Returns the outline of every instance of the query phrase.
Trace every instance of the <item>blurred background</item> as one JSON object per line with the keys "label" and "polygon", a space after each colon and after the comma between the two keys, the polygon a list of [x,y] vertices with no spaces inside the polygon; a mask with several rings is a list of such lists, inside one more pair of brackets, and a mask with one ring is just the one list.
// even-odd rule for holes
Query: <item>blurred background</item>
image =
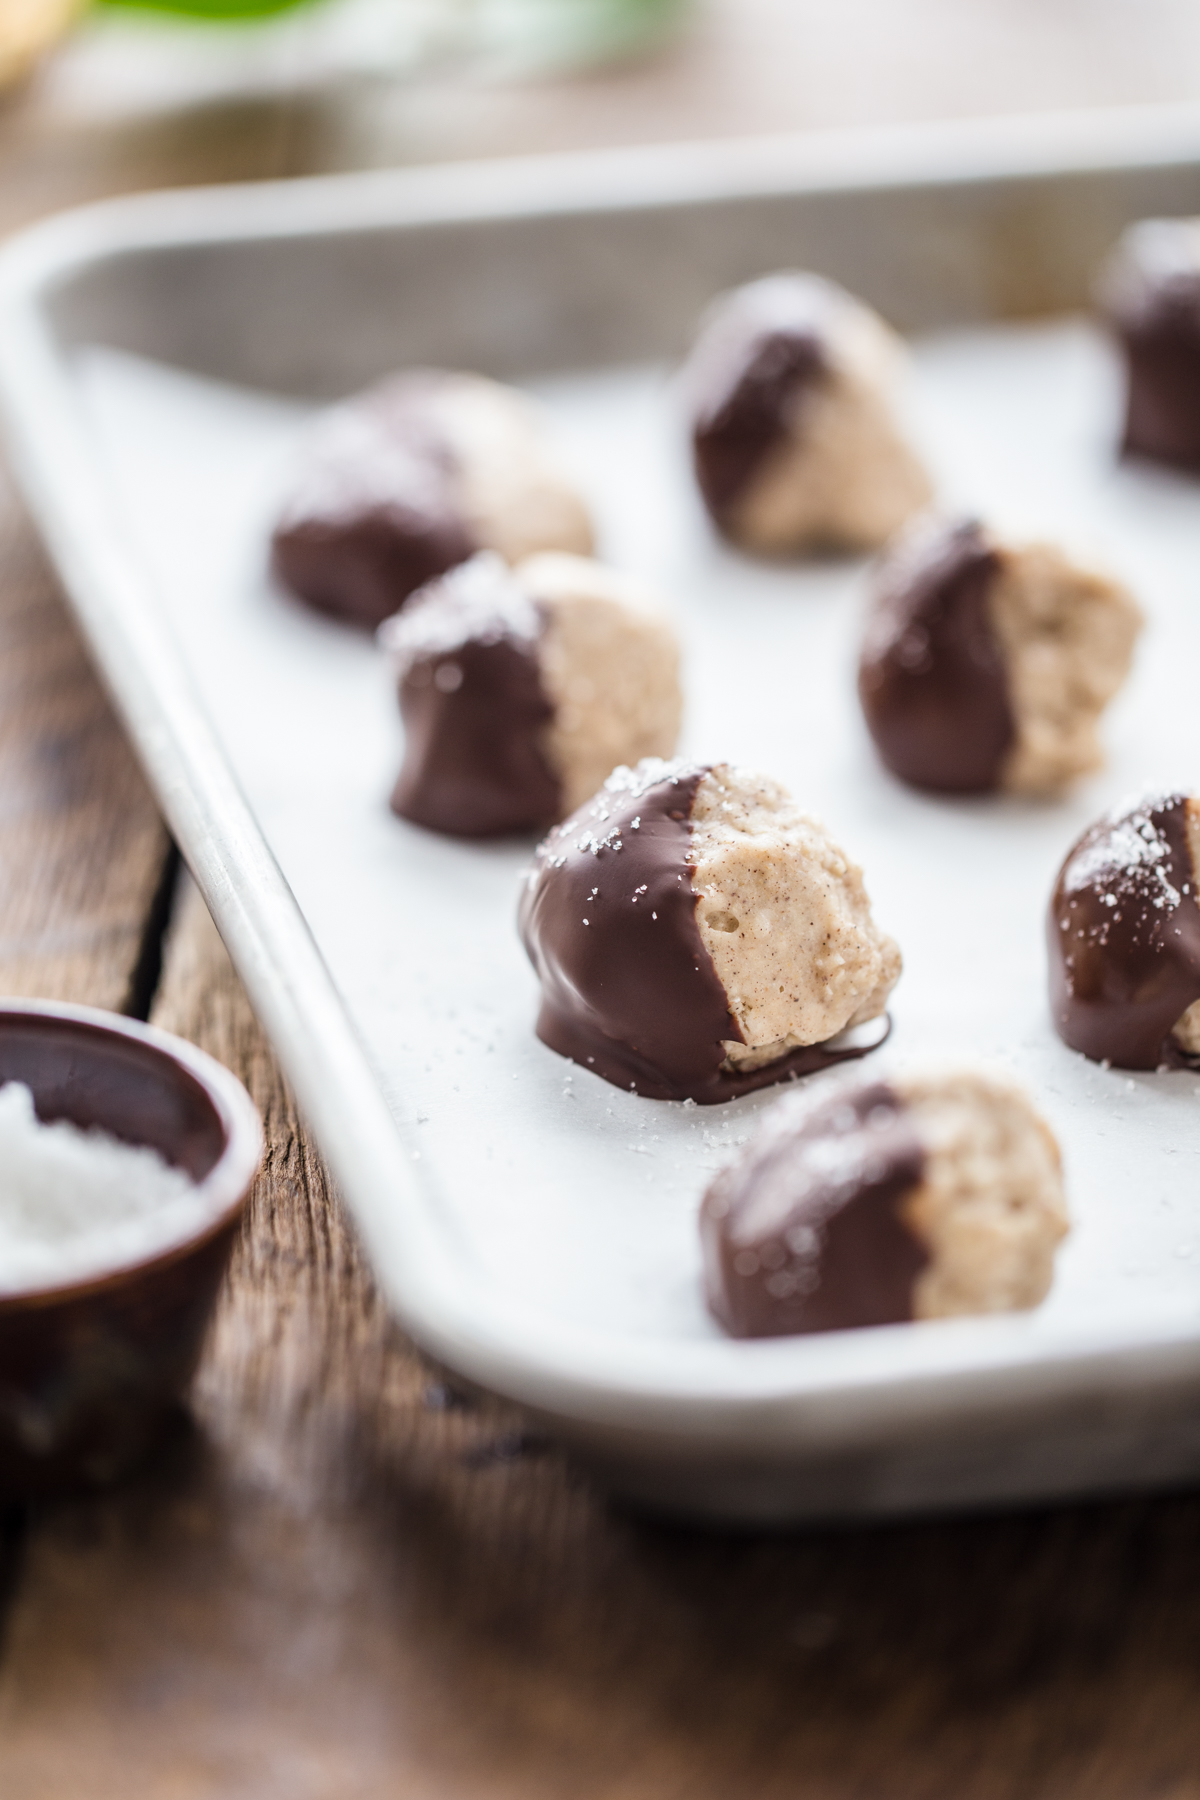
{"label": "blurred background", "polygon": [[1200,92],[1200,9],[1190,0],[801,0],[298,0],[178,0],[159,6],[64,0],[0,0],[0,230],[92,192],[563,148],[1194,99]]}

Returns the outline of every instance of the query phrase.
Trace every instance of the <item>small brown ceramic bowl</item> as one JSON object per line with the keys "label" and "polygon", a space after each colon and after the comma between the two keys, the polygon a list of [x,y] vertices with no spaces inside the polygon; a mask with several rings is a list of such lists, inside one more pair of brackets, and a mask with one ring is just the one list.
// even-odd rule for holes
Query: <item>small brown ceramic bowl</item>
{"label": "small brown ceramic bowl", "polygon": [[181,1039],[109,1012],[42,1001],[0,1000],[0,1085],[13,1080],[27,1084],[42,1122],[66,1119],[85,1129],[95,1126],[128,1143],[151,1147],[198,1183],[210,1217],[200,1230],[147,1258],[53,1288],[0,1295],[0,1494],[11,1495],[111,1480],[140,1459],[191,1376],[263,1148],[259,1114],[239,1081],[211,1057]]}

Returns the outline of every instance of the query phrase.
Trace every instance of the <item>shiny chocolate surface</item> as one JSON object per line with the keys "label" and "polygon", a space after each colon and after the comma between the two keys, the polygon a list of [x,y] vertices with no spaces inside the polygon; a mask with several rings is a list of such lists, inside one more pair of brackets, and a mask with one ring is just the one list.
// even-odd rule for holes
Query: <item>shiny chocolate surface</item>
{"label": "shiny chocolate surface", "polygon": [[1015,734],[1005,663],[989,619],[988,594],[999,569],[999,558],[977,523],[932,521],[902,539],[883,562],[877,574],[873,607],[859,663],[859,694],[867,726],[885,765],[899,778],[917,787],[945,793],[977,793],[995,790]]}
{"label": "shiny chocolate surface", "polygon": [[905,1106],[893,1090],[882,1082],[863,1082],[814,1101],[786,1100],[766,1116],[758,1134],[738,1160],[718,1175],[703,1198],[700,1221],[708,1304],[725,1330],[738,1337],[777,1336],[900,1322],[912,1318],[914,1285],[928,1258],[924,1246],[903,1221],[899,1204],[922,1180],[924,1152]]}
{"label": "shiny chocolate surface", "polygon": [[466,559],[477,547],[458,502],[455,461],[438,423],[437,394],[444,377],[435,371],[416,371],[393,379],[330,412],[314,429],[305,461],[271,539],[272,572],[285,587],[314,608],[371,629],[390,616],[424,583]]}
{"label": "shiny chocolate surface", "polygon": [[399,816],[433,830],[470,837],[496,836],[544,828],[560,811],[560,786],[540,748],[540,735],[553,713],[542,689],[536,655],[525,646],[503,639],[487,644],[473,642],[436,659],[415,663],[399,683],[399,704],[406,731],[404,760],[389,803]]}
{"label": "shiny chocolate surface", "polygon": [[1126,402],[1121,447],[1125,454],[1145,457],[1193,471],[1200,470],[1200,244],[1194,221],[1148,221],[1127,233],[1105,278],[1101,299],[1110,327],[1120,343],[1126,367]]}
{"label": "shiny chocolate surface", "polygon": [[551,832],[539,849],[522,891],[518,914],[522,939],[543,987],[537,1034],[548,1046],[606,1079],[646,1097],[716,1103],[865,1054],[864,1048],[801,1047],[760,1068],[739,1074],[722,1068],[725,1041],[742,1042],[743,1036],[699,931],[689,865],[690,817],[696,791],[709,765],[647,761],[633,771],[618,770],[597,796]]}
{"label": "shiny chocolate surface", "polygon": [[382,628],[379,642],[390,653],[397,671],[399,705],[405,728],[404,760],[390,802],[397,815],[434,830],[478,838],[546,828],[561,813],[561,784],[544,753],[541,741],[554,710],[542,686],[537,646],[543,627],[542,615],[498,555],[484,552],[423,590],[403,613]]}
{"label": "shiny chocolate surface", "polygon": [[799,328],[766,330],[745,347],[743,364],[737,374],[714,368],[712,390],[698,399],[693,428],[693,458],[697,482],[706,505],[717,524],[728,524],[732,510],[773,448],[786,436],[803,389],[820,381],[827,366],[817,332]]}
{"label": "shiny chocolate surface", "polygon": [[1101,819],[1078,840],[1063,864],[1053,894],[1047,924],[1051,1009],[1056,1030],[1067,1044],[1091,1058],[1134,1070],[1195,1065],[1171,1036],[1172,1029],[1200,995],[1200,908],[1188,840],[1186,795],[1172,792]]}

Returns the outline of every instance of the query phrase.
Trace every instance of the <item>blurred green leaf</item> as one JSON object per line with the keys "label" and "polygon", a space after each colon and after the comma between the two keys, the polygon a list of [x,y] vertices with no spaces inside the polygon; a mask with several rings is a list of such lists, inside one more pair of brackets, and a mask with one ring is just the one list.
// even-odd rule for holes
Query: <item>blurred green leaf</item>
{"label": "blurred green leaf", "polygon": [[234,23],[259,19],[310,4],[312,0],[96,0],[99,6],[123,10],[158,11],[219,23]]}

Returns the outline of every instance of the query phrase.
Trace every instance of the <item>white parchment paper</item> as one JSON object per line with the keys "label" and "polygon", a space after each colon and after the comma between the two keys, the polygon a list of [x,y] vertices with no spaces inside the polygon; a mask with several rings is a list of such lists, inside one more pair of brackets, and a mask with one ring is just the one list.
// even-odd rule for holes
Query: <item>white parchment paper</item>
{"label": "white parchment paper", "polygon": [[[655,579],[672,600],[686,646],[685,750],[753,765],[784,779],[863,864],[878,918],[899,938],[905,959],[891,1043],[868,1067],[971,1056],[1017,1071],[1034,1091],[1064,1146],[1074,1227],[1046,1307],[1015,1327],[1200,1315],[1200,1076],[1108,1072],[1068,1052],[1051,1033],[1045,997],[1043,914],[1054,874],[1073,837],[1107,804],[1145,785],[1200,783],[1200,485],[1114,462],[1117,379],[1106,349],[1081,323],[942,335],[917,345],[911,417],[947,497],[1016,532],[1058,536],[1115,567],[1133,586],[1149,617],[1134,676],[1108,718],[1109,768],[1061,804],[938,800],[907,792],[877,766],[857,709],[853,679],[867,573],[860,563],[761,567],[717,545],[698,511],[668,375],[640,368],[537,385],[596,511],[606,558]],[[717,1109],[639,1101],[556,1057],[532,1036],[537,990],[512,926],[517,882],[531,846],[458,844],[398,822],[386,807],[402,741],[388,670],[368,638],[307,613],[269,585],[264,544],[305,408],[97,350],[81,366],[91,416],[122,508],[235,768],[374,1059],[394,1112],[419,1126],[420,1155],[438,1172],[441,1224],[476,1270],[535,1309],[627,1339],[717,1338],[701,1301],[694,1213],[708,1177],[750,1131],[770,1092]]]}

